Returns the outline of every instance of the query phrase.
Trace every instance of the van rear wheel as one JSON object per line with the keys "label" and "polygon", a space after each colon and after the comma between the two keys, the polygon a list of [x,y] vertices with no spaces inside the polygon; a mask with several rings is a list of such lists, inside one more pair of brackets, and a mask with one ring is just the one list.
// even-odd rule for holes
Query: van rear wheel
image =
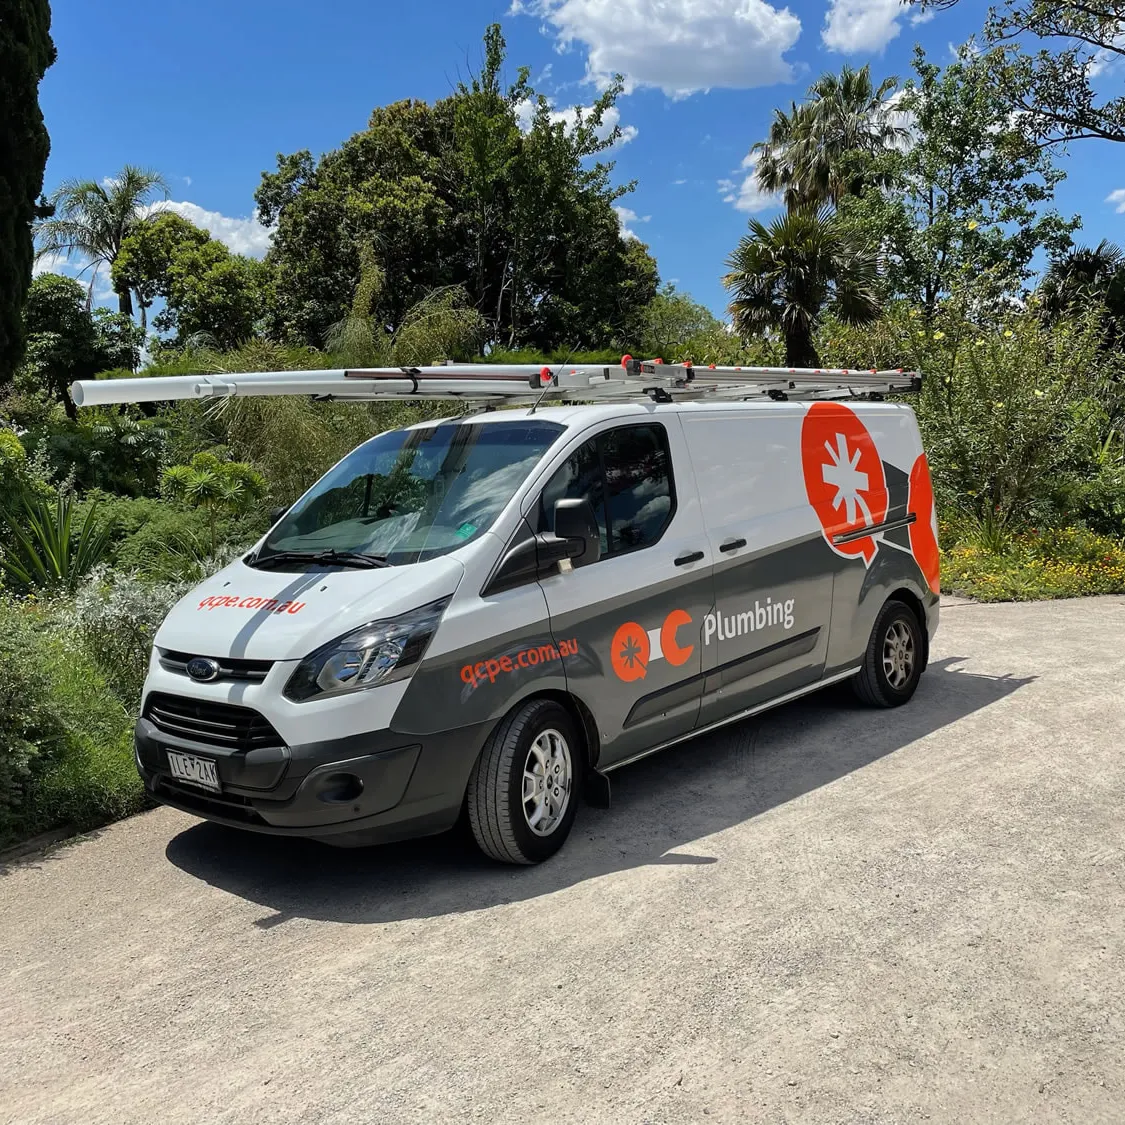
{"label": "van rear wheel", "polygon": [[890,599],[884,605],[875,623],[865,652],[861,671],[850,680],[854,693],[866,705],[883,708],[897,707],[908,702],[916,690],[923,667],[923,641],[920,622],[912,609],[898,599]]}
{"label": "van rear wheel", "polygon": [[584,764],[583,751],[571,716],[561,705],[549,700],[532,700],[511,712],[489,737],[470,775],[467,796],[469,821],[475,841],[484,853],[504,863],[533,864],[547,859],[560,848],[568,836],[576,813]]}

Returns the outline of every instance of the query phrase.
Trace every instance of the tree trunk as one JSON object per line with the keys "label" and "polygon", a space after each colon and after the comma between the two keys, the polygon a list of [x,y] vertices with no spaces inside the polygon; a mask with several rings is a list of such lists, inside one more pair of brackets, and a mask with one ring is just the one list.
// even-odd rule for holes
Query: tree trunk
{"label": "tree trunk", "polygon": [[785,330],[786,366],[793,368],[819,368],[821,364],[810,329],[800,327],[793,327]]}
{"label": "tree trunk", "polygon": [[119,312],[122,314],[132,318],[133,312],[132,297],[129,289],[126,287],[117,291],[119,303]]}

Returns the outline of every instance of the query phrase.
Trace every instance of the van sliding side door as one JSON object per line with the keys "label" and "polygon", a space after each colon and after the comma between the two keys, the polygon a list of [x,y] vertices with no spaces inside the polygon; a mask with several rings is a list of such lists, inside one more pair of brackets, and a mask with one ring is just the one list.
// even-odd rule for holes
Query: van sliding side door
{"label": "van sliding side door", "polygon": [[636,423],[612,425],[570,450],[541,493],[535,517],[539,529],[553,530],[553,505],[560,498],[587,498],[592,503],[601,533],[602,559],[541,580],[556,644],[563,652],[568,689],[589,709],[598,727],[602,768],[618,763],[695,729],[703,688],[702,621],[713,605],[712,554],[704,528],[696,486],[677,413],[661,412]]}
{"label": "van sliding side door", "polygon": [[835,557],[824,541],[804,489],[801,461],[802,408],[778,404],[765,408],[733,407],[712,411],[687,408],[680,414],[695,470],[710,547],[715,557],[715,611],[703,621],[704,660],[714,657],[704,687],[699,725],[705,725],[817,681],[823,673],[831,614]]}

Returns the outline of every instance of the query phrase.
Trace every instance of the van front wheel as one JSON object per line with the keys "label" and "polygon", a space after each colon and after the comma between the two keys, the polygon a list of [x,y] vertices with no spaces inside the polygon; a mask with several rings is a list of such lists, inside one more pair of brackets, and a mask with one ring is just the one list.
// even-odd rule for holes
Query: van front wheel
{"label": "van front wheel", "polygon": [[467,797],[469,819],[474,838],[483,852],[498,861],[519,864],[534,864],[546,859],[560,848],[570,832],[577,807],[584,764],[583,752],[571,716],[561,705],[549,700],[532,700],[511,712],[489,737],[470,775]]}
{"label": "van front wheel", "polygon": [[892,599],[885,603],[876,621],[864,655],[862,669],[850,680],[856,696],[866,705],[884,708],[896,707],[908,702],[915,692],[922,671],[923,643],[920,624],[914,611],[900,600]]}

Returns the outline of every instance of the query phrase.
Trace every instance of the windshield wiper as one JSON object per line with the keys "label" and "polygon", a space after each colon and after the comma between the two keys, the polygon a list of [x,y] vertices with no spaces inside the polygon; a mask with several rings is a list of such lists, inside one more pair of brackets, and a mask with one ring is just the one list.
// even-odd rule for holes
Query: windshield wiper
{"label": "windshield wiper", "polygon": [[334,547],[318,552],[283,551],[263,556],[259,555],[247,560],[249,565],[261,568],[267,568],[276,564],[309,563],[324,565],[334,565],[359,568],[378,568],[391,566],[386,557],[357,551],[338,551]]}

